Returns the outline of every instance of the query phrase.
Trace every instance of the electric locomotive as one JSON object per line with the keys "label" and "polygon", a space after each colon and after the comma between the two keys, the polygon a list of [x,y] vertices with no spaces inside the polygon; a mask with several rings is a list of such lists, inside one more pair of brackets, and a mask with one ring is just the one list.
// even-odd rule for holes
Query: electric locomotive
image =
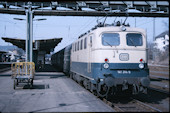
{"label": "electric locomotive", "polygon": [[[69,60],[69,74],[71,78],[84,85],[86,89],[88,89],[93,92],[96,92],[99,96],[103,97],[109,94],[114,94],[118,92],[127,91],[133,94],[137,94],[141,92],[147,92],[147,86],[148,88],[150,83],[149,74],[149,70],[147,64],[147,38],[145,30],[138,28],[134,28],[124,25],[99,25],[94,28],[86,33],[82,35],[73,43],[69,46],[65,48],[67,51],[70,50],[70,57],[63,60]],[[68,74],[68,69],[67,72]]]}

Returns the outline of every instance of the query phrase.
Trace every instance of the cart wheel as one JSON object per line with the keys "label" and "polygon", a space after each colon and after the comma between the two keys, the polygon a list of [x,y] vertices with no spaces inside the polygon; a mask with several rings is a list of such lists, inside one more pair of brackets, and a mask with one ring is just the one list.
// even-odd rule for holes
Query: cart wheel
{"label": "cart wheel", "polygon": [[30,88],[34,87],[32,86],[34,85],[30,84]]}
{"label": "cart wheel", "polygon": [[30,87],[29,81],[29,79],[27,85],[29,90]]}
{"label": "cart wheel", "polygon": [[17,86],[18,84],[18,78],[16,84]]}
{"label": "cart wheel", "polygon": [[31,83],[30,86],[32,89],[33,85],[33,79],[31,79]]}
{"label": "cart wheel", "polygon": [[15,90],[15,78],[14,81],[13,87]]}
{"label": "cart wheel", "polygon": [[31,79],[31,85],[33,85],[33,79]]}

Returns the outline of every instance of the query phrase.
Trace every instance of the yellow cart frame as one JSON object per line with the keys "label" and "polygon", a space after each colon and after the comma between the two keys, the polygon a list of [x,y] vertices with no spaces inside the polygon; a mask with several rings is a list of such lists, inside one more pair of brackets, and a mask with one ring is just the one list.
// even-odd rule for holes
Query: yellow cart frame
{"label": "yellow cart frame", "polygon": [[13,88],[15,89],[18,84],[21,83],[28,83],[29,88],[32,88],[33,87],[33,83],[35,72],[35,66],[34,62],[16,62],[11,64],[12,75],[11,75],[14,80]]}

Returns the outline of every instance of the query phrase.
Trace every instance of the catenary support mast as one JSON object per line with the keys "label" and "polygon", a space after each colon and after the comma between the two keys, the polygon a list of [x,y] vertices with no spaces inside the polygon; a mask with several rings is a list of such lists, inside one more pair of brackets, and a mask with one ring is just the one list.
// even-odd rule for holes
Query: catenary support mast
{"label": "catenary support mast", "polygon": [[27,26],[26,24],[27,28],[27,32],[26,47],[26,62],[32,62],[33,58],[32,59],[33,55],[33,50],[32,52],[33,48],[32,50],[33,46],[33,43],[32,45],[33,41],[33,12],[31,8],[32,5],[30,1],[28,5],[28,10],[26,10],[26,15],[27,19],[26,17]]}

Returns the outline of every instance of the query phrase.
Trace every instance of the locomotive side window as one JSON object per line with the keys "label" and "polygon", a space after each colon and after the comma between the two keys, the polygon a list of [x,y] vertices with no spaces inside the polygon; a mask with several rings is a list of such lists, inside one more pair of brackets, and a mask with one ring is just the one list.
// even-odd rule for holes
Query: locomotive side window
{"label": "locomotive side window", "polygon": [[126,35],[127,45],[130,46],[142,46],[143,45],[142,40],[142,35],[141,34],[129,33]]}
{"label": "locomotive side window", "polygon": [[118,33],[103,33],[102,36],[102,44],[105,46],[116,46],[120,45],[120,37]]}
{"label": "locomotive side window", "polygon": [[84,49],[86,49],[87,45],[87,38],[85,38],[84,41]]}

